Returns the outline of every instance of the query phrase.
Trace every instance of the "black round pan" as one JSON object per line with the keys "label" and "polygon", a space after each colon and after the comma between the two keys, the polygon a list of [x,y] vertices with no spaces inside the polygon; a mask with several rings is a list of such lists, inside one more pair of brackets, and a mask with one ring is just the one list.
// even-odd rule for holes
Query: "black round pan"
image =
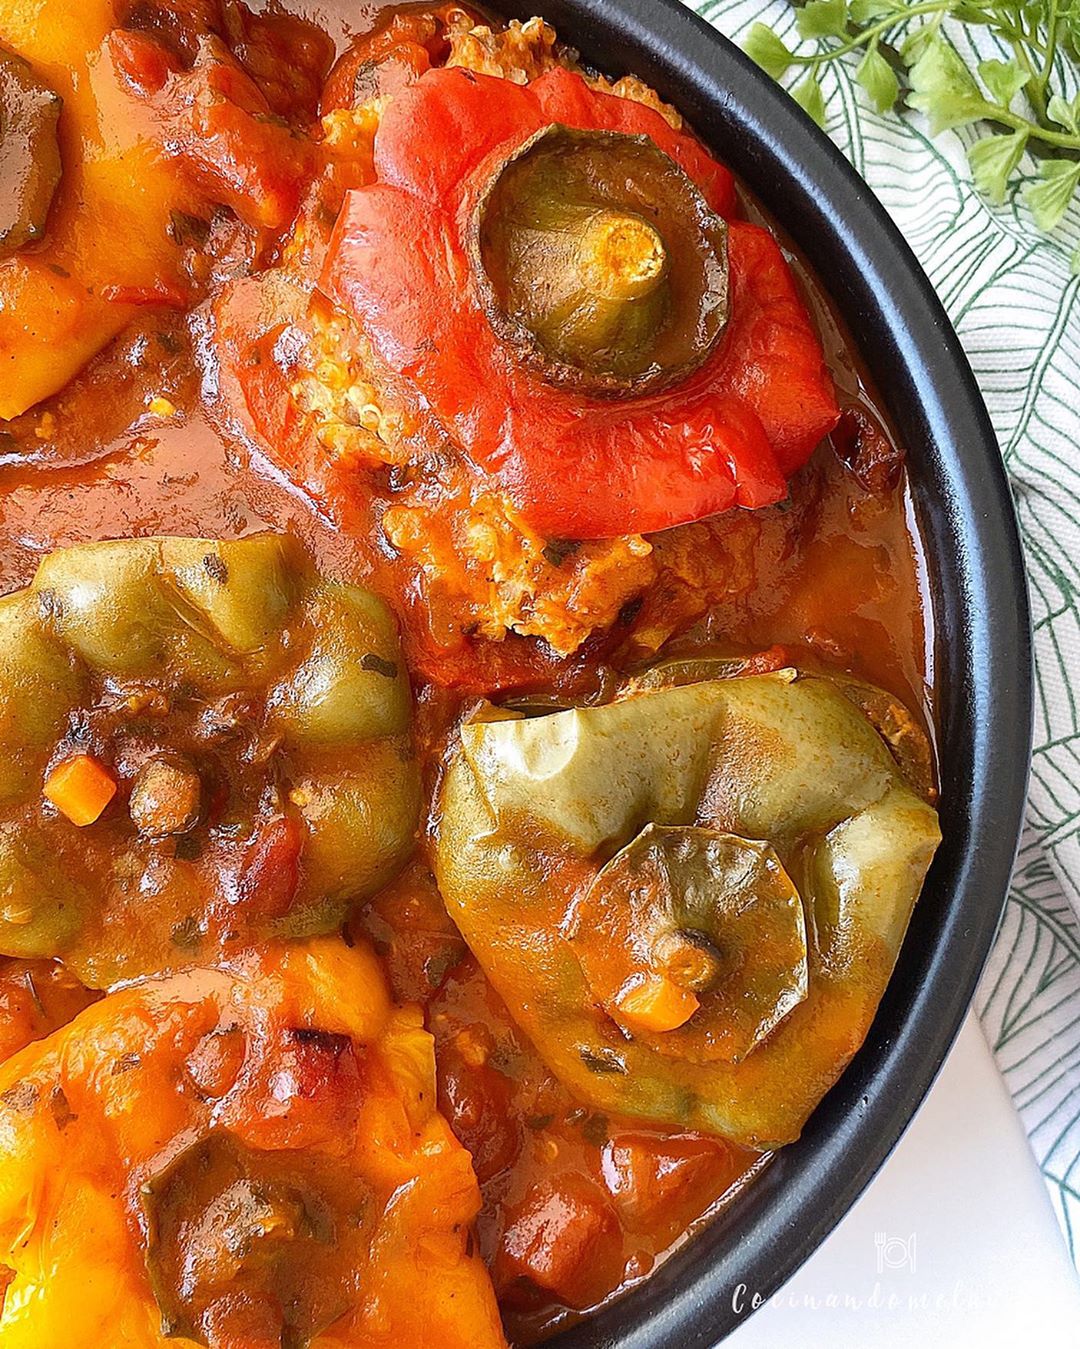
{"label": "black round pan", "polygon": [[1030,754],[1032,699],[1031,641],[1024,570],[1009,491],[992,427],[957,339],[924,274],[894,225],[838,151],[781,90],[734,47],[675,0],[509,0],[498,7],[512,18],[541,12],[589,63],[609,74],[637,73],[682,111],[705,140],[772,212],[807,256],[857,340],[909,453],[909,472],[929,559],[937,647],[934,653],[944,839],[915,912],[894,976],[864,1047],[812,1118],[799,1142],[782,1150],[749,1187],[643,1285],[553,1341],[561,1348],[686,1349],[715,1345],[807,1259],[856,1199],[898,1140],[931,1083],[962,1021],[1000,917],[1020,828]]}

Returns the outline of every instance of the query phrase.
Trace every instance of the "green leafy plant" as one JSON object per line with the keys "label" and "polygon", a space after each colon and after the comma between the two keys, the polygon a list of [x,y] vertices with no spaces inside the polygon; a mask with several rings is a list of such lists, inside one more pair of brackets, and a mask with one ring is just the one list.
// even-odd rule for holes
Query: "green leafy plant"
{"label": "green leafy plant", "polygon": [[[815,43],[813,51],[792,50],[777,33],[761,22],[753,25],[744,44],[746,53],[777,80],[793,69],[801,72],[790,93],[819,124],[824,123],[825,105],[820,79],[826,65],[846,57],[858,58],[855,77],[879,113],[895,107],[900,99],[928,116],[932,136],[947,129],[978,123],[985,131],[967,151],[976,187],[992,202],[1002,203],[1026,149],[1038,159],[1040,178],[1024,186],[1024,197],[1039,228],[1050,232],[1060,223],[1080,185],[1080,94],[1067,100],[1059,90],[1064,63],[1080,58],[1080,0],[808,0],[796,10],[797,33],[802,41]],[[1010,59],[981,60],[973,71],[965,63],[943,29],[945,18],[983,27],[1012,53]],[[1073,266],[1080,268],[1080,249]]]}

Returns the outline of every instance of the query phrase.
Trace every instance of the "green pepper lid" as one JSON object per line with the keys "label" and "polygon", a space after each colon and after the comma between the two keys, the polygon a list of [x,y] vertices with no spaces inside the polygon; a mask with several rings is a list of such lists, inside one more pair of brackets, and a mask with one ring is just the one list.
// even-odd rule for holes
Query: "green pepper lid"
{"label": "green pepper lid", "polygon": [[610,398],[652,394],[687,377],[705,361],[722,335],[728,312],[727,231],[683,170],[647,137],[572,129],[555,123],[537,133],[498,167],[479,198],[467,236],[470,259],[481,304],[495,332],[525,366],[554,386]]}

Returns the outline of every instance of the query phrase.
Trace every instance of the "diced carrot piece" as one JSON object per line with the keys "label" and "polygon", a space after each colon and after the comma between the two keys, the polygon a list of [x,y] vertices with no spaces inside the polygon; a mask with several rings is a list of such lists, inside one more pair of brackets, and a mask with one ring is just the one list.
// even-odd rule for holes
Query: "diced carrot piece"
{"label": "diced carrot piece", "polygon": [[80,827],[95,823],[116,793],[117,783],[109,771],[90,755],[77,755],[64,761],[51,771],[46,779],[43,790],[45,797],[74,824]]}
{"label": "diced carrot piece", "polygon": [[682,987],[666,976],[654,973],[648,973],[642,976],[635,976],[624,985],[615,998],[615,1005],[622,1019],[641,1030],[649,1032],[662,1032],[675,1029],[686,1023],[700,1007],[700,1001],[693,992]]}

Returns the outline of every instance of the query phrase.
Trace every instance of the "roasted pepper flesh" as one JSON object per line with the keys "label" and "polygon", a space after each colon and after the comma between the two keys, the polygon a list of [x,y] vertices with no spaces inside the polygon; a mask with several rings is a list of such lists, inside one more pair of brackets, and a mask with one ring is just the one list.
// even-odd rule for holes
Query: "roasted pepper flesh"
{"label": "roasted pepper flesh", "polygon": [[41,238],[45,231],[47,217],[62,171],[57,129],[62,100],[22,58],[0,48],[0,258]]}
{"label": "roasted pepper flesh", "polygon": [[0,1314],[0,1340],[7,1349],[60,1344],[77,1328],[81,1342],[153,1349],[174,1345],[238,1349],[289,1344],[396,1349],[483,1349],[504,1345],[495,1300],[470,1231],[481,1200],[469,1158],[435,1108],[434,1048],[417,1011],[390,1005],[376,959],[365,949],[323,941],[249,952],[225,968],[199,969],[111,994],[47,1040],[14,1056],[0,1072],[0,1261],[11,1274]]}

